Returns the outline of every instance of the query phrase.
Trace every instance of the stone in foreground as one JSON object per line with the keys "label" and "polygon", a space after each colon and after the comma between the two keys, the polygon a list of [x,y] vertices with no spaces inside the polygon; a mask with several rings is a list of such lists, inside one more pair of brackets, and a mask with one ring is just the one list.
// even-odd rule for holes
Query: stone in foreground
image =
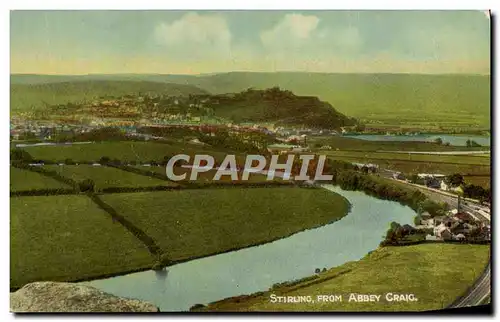
{"label": "stone in foreground", "polygon": [[17,291],[10,294],[10,311],[18,313],[27,312],[159,312],[159,308],[148,302],[138,300],[119,297],[103,292],[93,287],[78,284],[55,282],[35,282],[26,285]]}

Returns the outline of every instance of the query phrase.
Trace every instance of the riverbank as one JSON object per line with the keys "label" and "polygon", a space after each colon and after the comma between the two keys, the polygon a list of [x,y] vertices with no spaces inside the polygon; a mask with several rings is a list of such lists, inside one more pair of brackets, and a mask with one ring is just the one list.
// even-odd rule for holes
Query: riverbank
{"label": "riverbank", "polygon": [[[268,291],[234,297],[211,303],[207,306],[198,306],[192,311],[318,311],[322,312],[335,311],[412,311],[435,310],[445,308],[465,292],[481,274],[489,259],[490,247],[485,245],[423,244],[403,247],[381,247],[355,262],[349,262],[293,283],[272,288]],[[376,295],[380,295],[379,301],[361,302],[352,300],[351,294]],[[294,302],[278,302],[278,297],[290,297]],[[395,295],[405,295],[405,300],[395,301]],[[330,296],[328,301],[323,295]],[[312,298],[310,302],[306,301],[308,297]]]}
{"label": "riverbank", "polygon": [[352,206],[348,215],[333,223],[314,229],[309,229],[269,243],[190,261],[177,265],[170,266],[167,270],[160,273],[148,271],[111,278],[92,281],[87,284],[119,296],[142,299],[156,304],[164,312],[186,311],[197,303],[205,304],[225,298],[241,294],[249,294],[267,289],[274,284],[309,276],[318,268],[332,267],[363,258],[368,252],[376,249],[387,230],[388,224],[392,221],[397,221],[403,224],[411,224],[416,213],[408,207],[392,201],[377,199],[359,191],[347,191],[331,185],[325,185],[325,192],[338,194],[346,198]]}
{"label": "riverbank", "polygon": [[[308,229],[316,228],[340,219],[348,214],[349,202],[339,195],[313,188],[235,188],[139,193],[107,194],[104,199],[131,223],[141,229],[159,245],[171,265],[263,244],[278,240]],[[29,282],[44,280],[61,281],[83,281],[126,274],[150,269],[156,260],[136,238],[83,196],[50,196],[46,197],[21,197],[11,200],[11,291]]]}

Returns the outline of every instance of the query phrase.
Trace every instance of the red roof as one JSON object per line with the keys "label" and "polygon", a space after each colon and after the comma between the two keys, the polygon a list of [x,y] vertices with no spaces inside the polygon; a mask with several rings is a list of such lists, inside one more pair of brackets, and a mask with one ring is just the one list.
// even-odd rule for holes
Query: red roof
{"label": "red roof", "polygon": [[456,214],[455,215],[454,217],[464,221],[474,221],[474,218],[469,214],[464,212],[460,212]]}

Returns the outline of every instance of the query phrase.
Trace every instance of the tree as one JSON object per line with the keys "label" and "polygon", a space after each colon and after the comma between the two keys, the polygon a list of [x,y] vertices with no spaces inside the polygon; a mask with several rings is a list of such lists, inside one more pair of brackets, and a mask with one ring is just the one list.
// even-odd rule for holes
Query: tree
{"label": "tree", "polygon": [[462,185],[464,183],[464,179],[462,175],[458,173],[456,173],[447,177],[445,180],[446,183],[454,187]]}
{"label": "tree", "polygon": [[75,163],[72,159],[68,158],[66,159],[65,159],[64,163],[67,165],[74,165]]}
{"label": "tree", "polygon": [[86,180],[81,181],[78,183],[79,189],[82,192],[93,192],[95,187],[95,184],[93,180],[89,179],[84,179]]}
{"label": "tree", "polygon": [[110,162],[110,158],[106,156],[104,156],[100,158],[99,161],[100,164],[108,164]]}
{"label": "tree", "polygon": [[434,142],[439,145],[443,144],[443,140],[439,137],[437,138],[436,138]]}
{"label": "tree", "polygon": [[408,179],[410,182],[416,184],[419,178],[417,174],[411,174]]}

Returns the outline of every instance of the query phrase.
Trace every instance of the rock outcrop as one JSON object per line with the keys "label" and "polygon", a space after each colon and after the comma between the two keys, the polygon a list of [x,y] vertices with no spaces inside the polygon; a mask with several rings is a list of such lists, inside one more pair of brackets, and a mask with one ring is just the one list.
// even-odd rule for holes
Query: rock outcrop
{"label": "rock outcrop", "polygon": [[159,308],[148,302],[138,300],[119,297],[103,292],[93,287],[80,284],[53,282],[35,282],[26,285],[17,291],[10,294],[10,311],[18,313],[25,312],[159,312]]}

